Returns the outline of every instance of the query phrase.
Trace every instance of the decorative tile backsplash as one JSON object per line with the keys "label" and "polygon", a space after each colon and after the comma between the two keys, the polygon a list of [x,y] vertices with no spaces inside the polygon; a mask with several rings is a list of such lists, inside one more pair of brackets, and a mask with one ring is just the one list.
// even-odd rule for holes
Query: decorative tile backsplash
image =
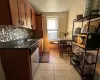
{"label": "decorative tile backsplash", "polygon": [[13,40],[23,39],[30,38],[32,35],[32,30],[21,27],[12,25],[0,25],[0,42],[5,42]]}

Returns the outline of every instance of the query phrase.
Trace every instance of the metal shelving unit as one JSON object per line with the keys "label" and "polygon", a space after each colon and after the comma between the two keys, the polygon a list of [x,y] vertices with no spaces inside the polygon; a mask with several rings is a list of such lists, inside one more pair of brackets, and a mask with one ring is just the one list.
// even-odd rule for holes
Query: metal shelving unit
{"label": "metal shelving unit", "polygon": [[[74,19],[73,22],[72,38],[73,39],[72,44],[73,50],[75,45],[76,46],[80,48],[82,50],[78,51],[82,54],[80,55],[78,54],[77,56],[76,53],[72,52],[70,56],[70,61],[71,63],[75,68],[78,72],[82,78],[82,80],[93,80],[94,78],[95,71],[98,55],[99,51],[100,39],[100,34],[94,33],[89,33],[89,27],[92,19],[96,19],[96,18],[100,17],[100,14],[96,15],[98,14],[91,14],[95,12],[100,12],[100,10],[92,10],[90,13],[90,15],[86,16],[79,20]],[[87,33],[74,34],[74,23],[77,22],[82,22],[82,26],[83,26],[83,22],[86,21],[90,22],[89,23]],[[86,52],[90,50],[96,50],[97,52],[95,57],[90,53]],[[79,37],[84,40],[82,40],[83,42],[81,44],[76,41],[75,40],[75,36],[77,38]],[[92,57],[90,58],[92,58],[91,62],[88,61],[90,60],[88,60],[91,55]]]}

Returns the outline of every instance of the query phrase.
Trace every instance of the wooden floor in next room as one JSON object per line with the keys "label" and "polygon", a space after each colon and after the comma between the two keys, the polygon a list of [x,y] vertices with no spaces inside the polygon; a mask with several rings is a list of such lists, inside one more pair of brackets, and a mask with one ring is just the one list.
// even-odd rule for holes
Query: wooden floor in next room
{"label": "wooden floor in next room", "polygon": [[70,63],[70,57],[68,55],[64,55],[64,57],[62,58],[59,57],[59,51],[50,51],[50,56],[49,63],[39,63],[38,69],[37,70],[34,76],[34,79],[32,80],[80,80],[81,79],[79,75],[72,65]]}

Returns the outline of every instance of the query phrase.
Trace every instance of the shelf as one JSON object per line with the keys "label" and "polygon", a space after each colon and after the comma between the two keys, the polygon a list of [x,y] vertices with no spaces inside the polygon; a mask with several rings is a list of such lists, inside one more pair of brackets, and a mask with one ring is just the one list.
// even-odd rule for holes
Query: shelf
{"label": "shelf", "polygon": [[[95,53],[91,53],[90,51],[93,50],[97,50],[99,49],[100,43],[100,34],[94,33],[89,33],[89,31],[86,33],[72,34],[72,40],[73,38],[72,44],[74,49],[74,45],[80,49],[80,52],[77,48],[77,50],[80,54],[82,52],[82,56],[75,57],[77,56],[74,54],[70,56],[70,59],[71,63],[75,68],[80,75],[81,75],[82,79],[85,78],[89,78],[86,80],[93,80],[95,72],[96,71],[94,71],[96,67],[95,68],[97,61],[96,61],[98,57],[98,51]],[[74,23],[77,22],[81,22],[83,27],[84,23],[82,22],[86,21],[89,22],[89,25],[91,21],[100,20],[100,13],[99,15],[100,10],[92,10],[90,13],[90,15],[85,16],[78,20],[74,19],[73,22],[73,29],[72,29],[73,31],[71,32],[74,32],[74,25],[75,25]],[[93,58],[91,62],[88,61],[90,60],[86,58],[89,58],[89,55],[90,53],[90,56],[93,56],[93,57],[90,58]],[[95,57],[92,55],[94,54],[95,56]],[[96,59],[95,61],[93,60]],[[82,51],[81,50],[82,48]]]}
{"label": "shelf", "polygon": [[72,64],[78,72],[80,76],[88,77],[93,75],[89,73],[86,74],[83,74],[84,72],[82,68],[78,65],[77,66],[77,62],[76,64],[72,59],[71,62]]}
{"label": "shelf", "polygon": [[[96,15],[98,14],[93,14],[91,15],[89,15],[82,18],[78,20],[74,20],[74,22],[79,22],[86,21],[90,19],[90,20],[95,19],[100,17],[100,14]],[[91,16],[91,18],[89,17]]]}
{"label": "shelf", "polygon": [[[100,17],[90,20],[92,22],[100,20]],[[87,20],[87,22],[88,22],[88,21]]]}
{"label": "shelf", "polygon": [[71,62],[72,64],[78,72],[81,77],[82,72],[81,74],[82,69],[78,66],[77,65],[71,58]]}
{"label": "shelf", "polygon": [[[85,49],[85,45],[83,45],[73,42],[73,44],[83,49]],[[87,47],[86,50],[98,50],[98,48]]]}
{"label": "shelf", "polygon": [[77,63],[73,60],[71,58],[71,61],[76,67]]}
{"label": "shelf", "polygon": [[[78,65],[82,65],[81,61],[82,63],[82,58],[78,58],[75,54],[73,56],[76,56],[75,60],[74,57],[71,58],[71,60],[72,60],[74,64]],[[89,63],[85,60],[84,66],[85,65],[95,65],[96,63],[95,62]]]}
{"label": "shelf", "polygon": [[78,36],[83,37],[87,37],[86,33],[81,33],[79,34],[73,34],[73,36]]}
{"label": "shelf", "polygon": [[81,45],[77,43],[73,42],[73,44],[74,44],[84,49],[85,49],[85,45]]}
{"label": "shelf", "polygon": [[94,33],[81,33],[77,34],[74,34],[72,35],[79,36],[77,35],[82,36],[93,35],[100,35],[100,34]]}
{"label": "shelf", "polygon": [[96,55],[97,51],[98,50],[93,50],[89,51],[91,50],[87,51],[89,50],[85,51],[89,54],[96,56],[97,54]]}
{"label": "shelf", "polygon": [[[87,35],[86,34],[76,34],[73,37],[74,42],[72,43],[84,49],[86,48],[86,50],[97,50],[99,48],[99,45],[100,45],[100,34],[97,34],[97,33],[88,33]],[[78,38],[79,38],[79,41],[80,43],[78,43]],[[79,38],[80,36],[81,38]],[[80,40],[82,41],[80,42]],[[85,44],[87,44],[85,45]],[[86,39],[86,40],[85,40]],[[82,43],[82,44],[81,44]]]}

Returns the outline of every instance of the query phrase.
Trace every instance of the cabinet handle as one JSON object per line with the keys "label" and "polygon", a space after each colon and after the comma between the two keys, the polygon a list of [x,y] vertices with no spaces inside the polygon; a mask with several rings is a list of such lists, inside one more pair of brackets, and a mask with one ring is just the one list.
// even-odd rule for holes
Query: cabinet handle
{"label": "cabinet handle", "polygon": [[23,20],[23,24],[24,26],[24,22]]}
{"label": "cabinet handle", "polygon": [[20,20],[20,24],[22,25],[22,20]]}
{"label": "cabinet handle", "polygon": [[21,24],[21,22],[22,21],[18,20],[18,23]]}
{"label": "cabinet handle", "polygon": [[18,20],[18,23],[22,25],[24,25],[24,21],[20,20]]}
{"label": "cabinet handle", "polygon": [[22,26],[23,25],[23,21],[21,21]]}
{"label": "cabinet handle", "polygon": [[21,19],[21,25],[23,25],[23,21]]}

